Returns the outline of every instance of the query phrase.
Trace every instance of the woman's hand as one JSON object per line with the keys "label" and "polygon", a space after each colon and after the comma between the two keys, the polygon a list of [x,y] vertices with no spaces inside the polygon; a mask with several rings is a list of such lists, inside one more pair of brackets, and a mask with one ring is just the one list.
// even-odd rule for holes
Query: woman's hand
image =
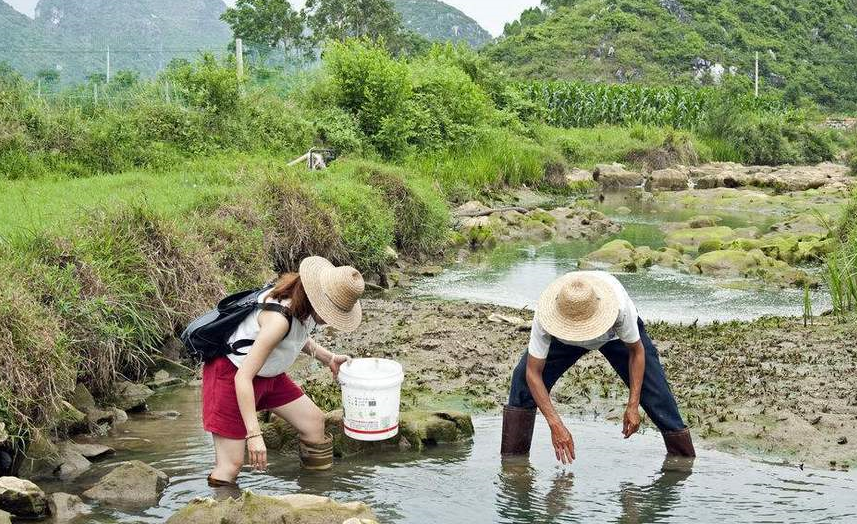
{"label": "woman's hand", "polygon": [[267,452],[263,437],[261,435],[257,435],[246,440],[250,464],[256,471],[263,472],[267,469]]}
{"label": "woman's hand", "polygon": [[338,375],[341,365],[351,360],[350,356],[344,355],[332,354],[328,365],[335,379],[337,379]]}
{"label": "woman's hand", "polygon": [[556,458],[564,464],[571,464],[575,458],[574,445],[572,435],[560,420],[558,423],[550,424],[551,434],[553,445],[555,449]]}

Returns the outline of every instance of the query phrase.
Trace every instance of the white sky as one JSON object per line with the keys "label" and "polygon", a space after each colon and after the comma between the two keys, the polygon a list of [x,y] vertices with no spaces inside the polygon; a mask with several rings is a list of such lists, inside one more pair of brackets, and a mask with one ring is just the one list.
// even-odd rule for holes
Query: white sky
{"label": "white sky", "polygon": [[[540,4],[540,0],[443,0],[447,3],[456,7],[474,19],[495,36],[501,34],[505,23],[517,19],[521,12],[526,8]],[[19,11],[33,18],[37,0],[0,0],[9,4]],[[304,0],[290,0],[296,4],[302,4]],[[235,0],[225,0],[227,4],[233,5]]]}

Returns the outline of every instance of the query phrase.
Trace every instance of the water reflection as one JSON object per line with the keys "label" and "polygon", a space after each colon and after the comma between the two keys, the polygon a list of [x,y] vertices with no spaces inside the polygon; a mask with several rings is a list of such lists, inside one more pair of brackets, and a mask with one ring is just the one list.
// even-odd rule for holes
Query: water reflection
{"label": "water reflection", "polygon": [[[575,476],[573,472],[561,469],[555,472],[548,482],[547,492],[540,491],[539,486],[541,475],[526,457],[503,458],[497,484],[496,509],[502,522],[517,523],[521,522],[566,523],[587,521],[587,515],[576,515],[573,501]],[[664,461],[659,473],[652,482],[646,485],[639,485],[633,482],[621,481],[619,485],[618,496],[614,497],[619,501],[621,512],[616,521],[622,524],[639,524],[657,522],[662,518],[669,517],[681,502],[681,485],[692,474],[694,458],[667,457]]]}

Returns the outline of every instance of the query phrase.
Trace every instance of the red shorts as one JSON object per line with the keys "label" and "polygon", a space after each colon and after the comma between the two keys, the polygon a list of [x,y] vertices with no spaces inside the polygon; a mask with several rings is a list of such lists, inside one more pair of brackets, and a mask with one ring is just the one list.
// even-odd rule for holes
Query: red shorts
{"label": "red shorts", "polygon": [[[234,382],[237,367],[226,357],[220,357],[204,365],[202,381],[203,426],[206,431],[231,439],[243,439],[247,436],[246,428],[240,413]],[[295,401],[305,393],[285,373],[274,377],[254,377],[253,384],[257,411],[277,408]]]}

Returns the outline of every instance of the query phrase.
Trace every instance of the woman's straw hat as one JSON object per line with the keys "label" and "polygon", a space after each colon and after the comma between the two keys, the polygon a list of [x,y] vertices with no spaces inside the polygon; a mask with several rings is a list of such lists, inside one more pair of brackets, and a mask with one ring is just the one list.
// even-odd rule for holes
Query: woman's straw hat
{"label": "woman's straw hat", "polygon": [[306,293],[315,312],[328,324],[341,331],[354,331],[361,322],[362,310],[359,300],[365,289],[365,284],[361,273],[353,267],[347,266],[336,267],[324,257],[313,256],[302,260],[299,270],[300,277]]}
{"label": "woman's straw hat", "polygon": [[572,272],[561,277],[550,284],[540,297],[536,315],[539,323],[550,335],[569,341],[586,341],[594,339],[608,332],[618,318],[619,310],[618,298],[608,282],[591,273]]}

